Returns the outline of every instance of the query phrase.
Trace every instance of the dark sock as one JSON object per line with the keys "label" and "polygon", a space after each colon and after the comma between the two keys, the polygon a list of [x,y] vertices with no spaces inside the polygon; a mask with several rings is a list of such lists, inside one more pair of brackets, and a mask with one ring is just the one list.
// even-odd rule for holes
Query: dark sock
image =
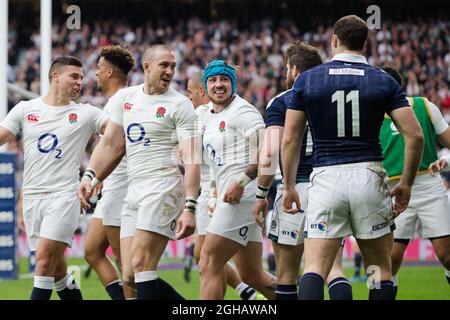
{"label": "dark sock", "polygon": [[34,276],[34,286],[31,293],[30,300],[50,300],[50,298],[52,294],[54,283],[54,277],[40,276]]}
{"label": "dark sock", "polygon": [[352,287],[348,280],[343,277],[339,277],[334,279],[328,284],[330,301],[331,300],[352,300]]}
{"label": "dark sock", "polygon": [[276,289],[276,300],[297,300],[297,285],[295,284],[289,285],[285,285],[277,284]]}
{"label": "dark sock", "polygon": [[355,277],[359,277],[360,275],[361,265],[362,261],[362,257],[360,253],[355,253],[354,258],[354,263],[355,267],[354,274]]}
{"label": "dark sock", "polygon": [[[395,300],[395,292],[393,284],[394,283],[390,280],[385,280],[375,284],[370,287],[369,292],[369,300]],[[380,288],[378,289],[374,288],[376,287]]]}
{"label": "dark sock", "polygon": [[117,280],[112,282],[108,285],[105,288],[112,300],[125,300],[122,283],[120,280]]}
{"label": "dark sock", "polygon": [[171,285],[162,279],[158,278],[160,294],[160,298],[163,300],[185,300],[185,298],[180,295]]}
{"label": "dark sock", "polygon": [[449,286],[450,284],[450,277],[448,276],[446,276],[446,278],[448,282]]}
{"label": "dark sock", "polygon": [[137,282],[136,285],[137,296],[137,300],[161,300],[159,283],[158,279],[154,279],[156,280],[152,280],[141,282]]}
{"label": "dark sock", "polygon": [[319,274],[310,272],[305,274],[301,277],[298,296],[299,300],[324,300],[324,293],[323,289],[324,285],[324,280]]}
{"label": "dark sock", "polygon": [[66,277],[61,280],[57,282],[55,282],[55,288],[57,293],[61,300],[83,300],[81,292],[72,276],[68,274]]}
{"label": "dark sock", "polygon": [[394,286],[394,299],[396,299],[398,291],[398,286]]}
{"label": "dark sock", "polygon": [[30,298],[30,300],[50,300],[51,294],[52,296],[52,289],[44,289],[33,287],[32,292]]}

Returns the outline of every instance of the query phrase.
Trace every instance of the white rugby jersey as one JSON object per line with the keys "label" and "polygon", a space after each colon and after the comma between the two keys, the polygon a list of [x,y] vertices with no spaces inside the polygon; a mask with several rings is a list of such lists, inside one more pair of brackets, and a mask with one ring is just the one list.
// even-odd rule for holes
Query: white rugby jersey
{"label": "white rugby jersey", "polygon": [[[262,116],[258,110],[248,102],[236,95],[231,104],[219,113],[214,113],[210,111],[205,114],[204,121],[203,145],[208,154],[218,190],[218,196],[222,197],[230,183],[235,180],[239,174],[244,171],[246,167],[250,162],[255,160],[250,157],[250,152],[256,152],[256,148],[251,148],[247,139],[249,137],[258,130],[265,127]],[[255,180],[245,189],[256,188]]]}
{"label": "white rugby jersey", "polygon": [[170,87],[163,95],[149,95],[144,93],[142,85],[121,89],[115,94],[118,96],[111,108],[112,112],[111,118],[114,122],[123,126],[125,135],[129,182],[136,178],[178,176],[180,173],[177,164],[179,163],[178,144],[185,139],[195,136],[195,128],[196,114],[190,100]]}
{"label": "white rugby jersey", "polygon": [[103,111],[89,104],[79,104],[72,102],[65,106],[50,106],[44,103],[40,97],[32,100],[18,103],[8,114],[0,125],[14,134],[22,133],[24,149],[24,175],[23,190],[24,198],[32,199],[43,198],[69,193],[75,193],[79,183],[79,170],[81,157],[92,134],[99,133],[104,122],[109,117]]}
{"label": "white rugby jersey", "polygon": [[[127,181],[127,162],[125,154],[121,161],[111,174],[104,180],[104,185],[102,190],[105,191],[115,188],[115,186],[122,185],[124,180]],[[112,114],[112,110],[114,105],[116,104],[118,99],[121,99],[117,93],[110,97],[108,101],[103,110],[110,115]]]}
{"label": "white rugby jersey", "polygon": [[[200,183],[202,195],[205,192],[209,193],[211,189],[211,181],[210,168],[210,164],[206,150],[202,146],[202,162],[200,166],[201,170],[201,178]],[[212,105],[213,104],[209,103],[204,105],[198,106],[195,110],[197,116],[198,124],[197,122],[198,130],[199,134],[202,135],[205,126],[204,123],[204,118],[207,112],[208,112],[212,109]]]}

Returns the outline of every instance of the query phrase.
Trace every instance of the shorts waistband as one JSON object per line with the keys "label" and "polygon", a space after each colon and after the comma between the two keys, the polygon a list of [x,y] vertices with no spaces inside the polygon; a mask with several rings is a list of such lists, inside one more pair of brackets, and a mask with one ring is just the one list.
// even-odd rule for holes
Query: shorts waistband
{"label": "shorts waistband", "polygon": [[333,170],[338,170],[340,171],[357,169],[370,168],[378,169],[383,168],[383,165],[381,161],[369,161],[367,162],[348,163],[344,164],[332,165],[319,167],[315,167],[314,166],[313,171],[324,170],[322,169]]}

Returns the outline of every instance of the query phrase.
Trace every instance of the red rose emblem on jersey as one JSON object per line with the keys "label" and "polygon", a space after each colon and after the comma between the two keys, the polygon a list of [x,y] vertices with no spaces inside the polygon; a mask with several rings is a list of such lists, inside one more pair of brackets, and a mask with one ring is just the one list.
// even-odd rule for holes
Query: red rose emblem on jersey
{"label": "red rose emblem on jersey", "polygon": [[39,116],[35,114],[30,114],[26,116],[26,121],[30,123],[35,123],[39,121]]}
{"label": "red rose emblem on jersey", "polygon": [[71,113],[70,115],[69,113],[69,122],[72,124],[77,123],[78,117],[79,116],[75,113]]}
{"label": "red rose emblem on jersey", "polygon": [[156,117],[159,118],[165,117],[164,116],[165,112],[166,114],[166,109],[163,107],[158,107],[157,111],[156,112]]}
{"label": "red rose emblem on jersey", "polygon": [[219,125],[219,130],[220,132],[224,132],[225,130],[225,121],[221,121]]}

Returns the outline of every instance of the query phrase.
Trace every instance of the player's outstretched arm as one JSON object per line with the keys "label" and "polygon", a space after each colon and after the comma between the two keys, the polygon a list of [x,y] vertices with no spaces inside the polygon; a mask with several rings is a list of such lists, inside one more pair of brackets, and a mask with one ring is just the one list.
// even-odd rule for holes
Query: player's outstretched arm
{"label": "player's outstretched arm", "polygon": [[264,220],[268,212],[268,206],[267,195],[274,178],[277,166],[279,162],[279,154],[283,133],[283,126],[270,126],[265,130],[264,139],[260,153],[258,168],[258,186],[255,204],[253,209],[253,213],[256,221],[261,228],[264,228]]}
{"label": "player's outstretched arm", "polygon": [[125,139],[122,126],[113,121],[109,121],[102,138],[94,150],[87,168],[79,187],[78,196],[84,208],[89,208],[90,206],[87,201],[92,193],[92,188],[105,179],[117,166],[119,164],[125,153]]}
{"label": "player's outstretched arm", "polygon": [[[298,194],[295,189],[295,183],[296,171],[300,158],[300,149],[307,121],[305,112],[297,110],[287,109],[286,118],[281,148],[282,152],[281,156],[282,160],[284,184],[283,202],[284,212],[295,214],[300,208],[300,200]],[[296,208],[292,208],[292,203],[296,203]]]}
{"label": "player's outstretched arm", "polygon": [[15,139],[15,135],[12,133],[7,129],[1,126],[0,127],[0,146],[6,143]]}
{"label": "player's outstretched arm", "polygon": [[183,212],[178,221],[177,225],[176,238],[178,239],[182,239],[194,233],[196,226],[195,219],[196,201],[199,193],[200,183],[200,157],[198,145],[199,141],[197,137],[194,137],[183,140],[181,147],[185,173],[184,176],[184,186],[186,198],[185,207]]}
{"label": "player's outstretched arm", "polygon": [[390,116],[399,132],[402,134],[405,144],[403,174],[397,186],[395,186],[391,193],[395,198],[394,209],[394,215],[397,215],[406,210],[410,198],[411,188],[414,182],[416,174],[422,158],[424,143],[424,139],[421,127],[412,109],[404,107],[396,109],[391,112]]}

